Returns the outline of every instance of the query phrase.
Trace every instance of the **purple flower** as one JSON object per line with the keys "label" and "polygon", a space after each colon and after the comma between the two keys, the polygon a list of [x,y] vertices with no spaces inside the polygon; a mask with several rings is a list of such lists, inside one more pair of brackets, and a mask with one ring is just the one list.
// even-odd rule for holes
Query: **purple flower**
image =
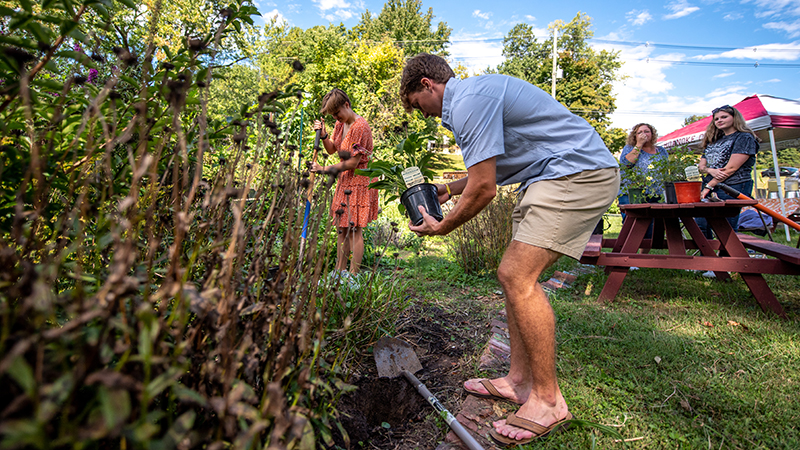
{"label": "purple flower", "polygon": [[90,68],[88,75],[87,80],[89,83],[93,83],[95,79],[97,79],[99,73],[97,69],[92,68],[91,70]]}
{"label": "purple flower", "polygon": [[73,46],[74,51],[81,52],[79,53],[84,53],[82,48],[80,44],[81,43],[75,43]]}

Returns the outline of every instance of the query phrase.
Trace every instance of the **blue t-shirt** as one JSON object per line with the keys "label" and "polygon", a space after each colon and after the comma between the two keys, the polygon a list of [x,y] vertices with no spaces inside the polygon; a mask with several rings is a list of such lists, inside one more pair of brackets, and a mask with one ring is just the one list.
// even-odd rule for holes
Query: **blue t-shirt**
{"label": "blue t-shirt", "polygon": [[521,183],[520,190],[534,182],[558,178],[588,170],[618,167],[618,163],[593,127],[583,119],[573,114],[544,91],[522,80],[505,75],[489,74],[464,79],[450,78],[443,93],[442,125],[453,132],[467,168],[496,156],[496,181],[498,185]]}
{"label": "blue t-shirt", "polygon": [[[669,158],[668,153],[664,147],[657,146],[655,155],[640,150],[639,156],[636,162],[632,164],[625,157],[633,150],[634,146],[626,145],[623,148],[620,158],[620,162],[625,166],[625,170],[635,170],[643,174],[652,178],[652,182],[645,187],[645,192],[647,196],[652,197],[663,195],[663,185],[665,180],[659,179],[655,172],[652,165],[658,161],[665,161]],[[627,188],[630,183],[623,173],[621,180],[621,187],[619,195],[625,194]]]}
{"label": "blue t-shirt", "polygon": [[[758,140],[750,133],[737,131],[729,135],[723,136],[713,143],[709,144],[704,151],[703,158],[706,158],[708,167],[717,169],[725,167],[729,161],[732,154],[736,153],[750,155],[747,161],[733,174],[725,180],[725,184],[737,184],[752,180],[752,168],[755,163],[755,156],[759,148]],[[707,176],[705,181],[710,181],[711,177]]]}

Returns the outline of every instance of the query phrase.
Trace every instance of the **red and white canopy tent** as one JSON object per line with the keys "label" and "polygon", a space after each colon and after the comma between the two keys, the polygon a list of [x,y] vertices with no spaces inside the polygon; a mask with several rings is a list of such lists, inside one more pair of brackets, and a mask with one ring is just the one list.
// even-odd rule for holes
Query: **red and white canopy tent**
{"label": "red and white canopy tent", "polygon": [[[741,112],[747,124],[761,138],[763,151],[768,145],[772,153],[775,173],[778,178],[779,196],[783,215],[786,216],[783,186],[781,181],[777,155],[777,148],[800,147],[800,101],[765,95],[751,95],[733,106]],[[706,129],[713,117],[709,116],[659,138],[658,145],[668,148],[681,145],[687,145],[691,148],[698,149]]]}

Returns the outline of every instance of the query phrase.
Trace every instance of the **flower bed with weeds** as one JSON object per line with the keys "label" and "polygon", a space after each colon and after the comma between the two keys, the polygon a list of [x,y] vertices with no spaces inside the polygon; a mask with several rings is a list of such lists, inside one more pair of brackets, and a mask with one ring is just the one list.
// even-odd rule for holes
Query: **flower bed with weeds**
{"label": "flower bed with weeds", "polygon": [[[155,46],[152,34],[159,17],[158,3],[150,18],[150,37],[134,37],[114,20],[136,9],[132,2],[83,4],[77,11],[70,1],[45,6],[24,2],[18,10],[3,9],[5,33],[0,67],[4,97],[0,109],[2,144],[0,226],[0,448],[315,448],[317,441],[328,442],[337,423],[333,405],[343,390],[349,352],[391,327],[404,305],[391,299],[400,290],[392,277],[373,270],[356,290],[325,277],[333,233],[327,215],[333,175],[314,185],[307,172],[297,170],[297,148],[283,139],[300,106],[300,93],[291,86],[258,97],[230,122],[208,120],[207,93],[222,41],[256,12],[248,2],[233,3],[218,13],[212,33],[186,39],[178,53]],[[312,192],[308,229],[302,234],[307,192]],[[69,49],[71,41],[91,49],[91,54]],[[87,70],[93,77],[63,75]]]}
{"label": "flower bed with weeds", "polygon": [[497,190],[497,195],[488,206],[475,217],[458,228],[448,235],[445,241],[455,261],[467,275],[491,274],[498,268],[503,255],[511,240],[512,234],[512,214],[516,200],[516,194],[510,188],[502,188]]}

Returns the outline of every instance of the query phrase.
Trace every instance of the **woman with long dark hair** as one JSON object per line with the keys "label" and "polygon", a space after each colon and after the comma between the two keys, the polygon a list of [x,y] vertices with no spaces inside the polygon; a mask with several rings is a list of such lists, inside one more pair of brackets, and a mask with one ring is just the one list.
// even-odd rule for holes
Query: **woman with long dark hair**
{"label": "woman with long dark hair", "polygon": [[[698,164],[699,171],[704,174],[705,185],[701,193],[701,199],[706,197],[713,192],[722,200],[734,198],[722,190],[717,188],[718,183],[723,182],[734,189],[748,196],[752,196],[753,185],[752,170],[755,163],[760,140],[747,125],[741,113],[735,108],[727,105],[712,110],[712,120],[707,127],[701,146],[704,151]],[[706,237],[711,238],[712,234],[705,219],[698,217],[697,222]],[[738,227],[739,215],[727,218],[735,232]]]}

